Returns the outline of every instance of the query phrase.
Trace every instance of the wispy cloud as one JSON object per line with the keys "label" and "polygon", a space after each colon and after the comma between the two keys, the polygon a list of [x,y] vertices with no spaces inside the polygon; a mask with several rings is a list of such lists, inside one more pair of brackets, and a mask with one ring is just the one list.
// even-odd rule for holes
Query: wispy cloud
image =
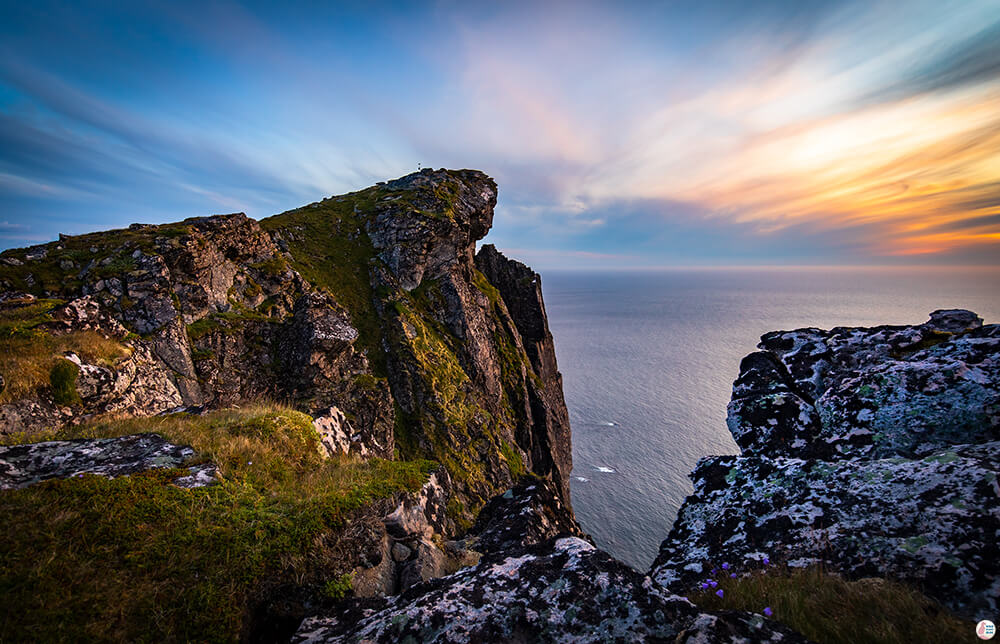
{"label": "wispy cloud", "polygon": [[[247,6],[223,0],[193,12],[186,5],[136,6],[126,13],[95,7],[51,6],[46,20],[14,7],[0,11],[0,115],[0,204],[13,222],[30,217],[47,231],[116,226],[125,218],[169,219],[230,209],[262,216],[426,165],[480,167],[498,178],[502,194],[491,239],[501,246],[546,254],[551,261],[603,260],[671,264],[679,257],[692,261],[889,261],[902,256],[945,262],[1000,257],[1000,19],[990,2],[869,2],[813,3],[678,2],[621,7],[601,2],[400,4],[385,8]],[[36,36],[44,31],[56,45],[42,48]]]}

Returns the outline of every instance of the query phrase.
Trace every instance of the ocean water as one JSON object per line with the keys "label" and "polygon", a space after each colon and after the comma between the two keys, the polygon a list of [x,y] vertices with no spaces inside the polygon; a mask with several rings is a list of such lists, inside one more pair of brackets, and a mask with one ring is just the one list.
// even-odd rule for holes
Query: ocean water
{"label": "ocean water", "polygon": [[571,489],[576,517],[602,548],[641,571],[649,568],[692,486],[687,476],[701,456],[739,453],[725,425],[726,408],[741,357],[755,350],[760,335],[768,331],[812,326],[821,327],[921,323],[936,308],[966,308],[977,312],[987,323],[1000,322],[1000,270],[939,268],[931,269],[684,269],[638,272],[545,272],[543,290],[572,424],[574,465]]}

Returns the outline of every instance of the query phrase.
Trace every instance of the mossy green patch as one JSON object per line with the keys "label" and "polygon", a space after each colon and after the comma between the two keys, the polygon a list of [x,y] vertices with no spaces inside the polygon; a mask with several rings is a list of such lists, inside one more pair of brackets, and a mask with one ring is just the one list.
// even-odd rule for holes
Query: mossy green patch
{"label": "mossy green patch", "polygon": [[521,454],[505,440],[501,440],[501,453],[508,465],[512,477],[516,480],[527,473]]}
{"label": "mossy green patch", "polygon": [[354,510],[400,491],[417,491],[437,465],[426,460],[413,462],[322,460],[316,447],[317,438],[306,415],[272,406],[217,412],[203,416],[182,415],[100,422],[48,433],[43,439],[120,435],[153,430],[176,442],[194,446],[201,460],[209,459],[220,466],[220,484],[193,490],[177,488],[169,482],[183,471],[158,470],[109,480],[95,475],[48,482],[19,490],[0,492],[1,534],[5,552],[0,568],[0,591],[6,606],[0,621],[0,641],[191,641],[228,642],[240,640],[248,611],[261,589],[293,583],[313,590],[318,602],[332,590],[347,592],[349,565],[327,545]]}
{"label": "mossy green patch", "polygon": [[188,337],[194,341],[212,333],[220,332],[226,335],[233,335],[243,333],[248,322],[255,321],[266,321],[270,319],[264,313],[243,307],[231,311],[212,313],[186,326]]}
{"label": "mossy green patch", "polygon": [[350,573],[346,573],[333,579],[329,580],[324,584],[322,594],[327,598],[334,601],[340,601],[350,593],[352,586],[353,575]]}

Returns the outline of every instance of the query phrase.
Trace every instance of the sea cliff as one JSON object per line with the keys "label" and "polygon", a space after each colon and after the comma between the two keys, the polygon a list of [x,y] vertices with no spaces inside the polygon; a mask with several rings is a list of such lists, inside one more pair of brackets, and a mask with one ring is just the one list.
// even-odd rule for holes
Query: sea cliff
{"label": "sea cliff", "polygon": [[498,187],[478,170],[426,170],[261,220],[234,213],[62,238],[52,243],[0,252],[0,508],[9,555],[0,566],[0,590],[8,608],[0,640],[46,639],[250,641],[672,641],[807,641],[803,634],[763,613],[764,605],[719,605],[724,592],[780,566],[784,570],[820,567],[848,583],[871,576],[907,584],[970,620],[996,611],[1000,489],[997,484],[1000,407],[1000,330],[966,311],[937,311],[922,325],[872,328],[802,329],[764,335],[759,351],[742,360],[729,407],[729,426],[742,454],[705,457],[692,475],[695,486],[651,571],[635,571],[598,548],[575,521],[567,482],[572,466],[570,426],[538,274],[489,245],[475,246],[491,228]]}

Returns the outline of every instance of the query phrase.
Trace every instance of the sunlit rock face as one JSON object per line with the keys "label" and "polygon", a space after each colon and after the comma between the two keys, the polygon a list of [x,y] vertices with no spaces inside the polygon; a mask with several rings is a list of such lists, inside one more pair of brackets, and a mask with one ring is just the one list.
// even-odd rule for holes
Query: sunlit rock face
{"label": "sunlit rock face", "polygon": [[695,586],[723,562],[740,571],[756,569],[766,560],[800,566],[819,563],[852,577],[883,576],[910,582],[963,615],[983,617],[996,613],[1000,591],[998,539],[1000,525],[1000,325],[983,326],[981,318],[966,310],[932,312],[930,320],[921,325],[866,328],[804,329],[763,335],[759,352],[745,358],[734,386],[727,421],[743,455],[703,458],[692,475],[696,490],[686,501],[650,572],[660,583],[679,591]]}

